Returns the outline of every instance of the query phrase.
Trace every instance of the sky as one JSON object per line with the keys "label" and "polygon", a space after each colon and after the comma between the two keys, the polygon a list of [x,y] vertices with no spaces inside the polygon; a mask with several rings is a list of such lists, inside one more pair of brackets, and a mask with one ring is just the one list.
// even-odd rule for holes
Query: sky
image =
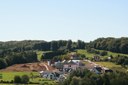
{"label": "sky", "polygon": [[78,39],[85,41],[91,41],[101,37],[117,37],[115,38],[123,37],[127,37],[128,35],[128,0],[0,0],[0,41],[21,40],[44,40],[48,41],[55,40],[67,40],[72,39],[73,41],[80,40]]}

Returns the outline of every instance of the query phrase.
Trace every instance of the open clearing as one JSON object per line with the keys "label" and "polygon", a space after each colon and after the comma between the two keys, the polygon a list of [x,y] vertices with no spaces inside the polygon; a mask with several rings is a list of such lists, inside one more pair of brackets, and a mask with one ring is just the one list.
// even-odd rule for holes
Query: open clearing
{"label": "open clearing", "polygon": [[[1,75],[2,73],[2,80],[6,81],[10,81],[9,82],[13,80],[14,78],[14,76],[19,75],[17,76],[28,75],[30,78],[30,82],[39,83],[43,82],[44,84],[45,82],[51,84],[49,85],[54,85],[54,83],[57,83],[51,80],[49,80],[39,77],[40,76],[38,72],[0,72]],[[1,85],[15,85],[13,84],[0,84]],[[27,84],[30,85],[40,85],[38,84]],[[33,74],[33,80],[31,77]],[[20,85],[22,85],[21,83]]]}
{"label": "open clearing", "polygon": [[[39,75],[39,71],[53,70],[55,69],[50,66],[48,66],[46,62],[34,62],[36,63],[32,63],[20,64],[16,64],[11,66],[4,69],[2,69],[0,70],[0,74],[2,74],[2,80],[7,81],[12,81],[13,80],[15,75],[20,75],[18,76],[27,75],[30,77],[30,82],[39,83],[40,82],[44,82],[53,83],[53,81],[46,80],[42,78],[38,77],[41,75]],[[34,79],[31,79],[32,74],[34,77]],[[4,85],[5,84],[0,84],[0,85]],[[9,85],[8,83],[7,85]]]}
{"label": "open clearing", "polygon": [[[80,49],[76,51],[78,52],[77,53],[85,55],[87,58],[91,58],[96,55],[98,54],[92,53],[87,52],[87,50],[84,50]],[[113,57],[117,57],[119,55],[124,56],[128,56],[128,54],[116,53],[108,51],[106,51],[108,54],[102,57],[108,57],[112,55]],[[102,52],[105,50],[98,50],[96,51]],[[95,48],[95,50],[96,50],[96,49]]]}
{"label": "open clearing", "polygon": [[34,63],[30,63],[20,64],[16,64],[8,67],[4,69],[1,69],[0,72],[36,72],[48,70],[52,70],[55,68],[51,68],[53,67],[47,65],[47,63],[41,62],[36,62]]}
{"label": "open clearing", "polygon": [[101,66],[109,68],[113,70],[124,72],[128,71],[126,70],[128,69],[124,68],[120,65],[116,65],[115,63],[109,62],[94,62],[97,64]]}

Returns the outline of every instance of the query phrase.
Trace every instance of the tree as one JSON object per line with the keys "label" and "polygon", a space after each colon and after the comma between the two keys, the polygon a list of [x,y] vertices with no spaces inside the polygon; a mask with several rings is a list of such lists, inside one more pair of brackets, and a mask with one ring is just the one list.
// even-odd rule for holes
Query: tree
{"label": "tree", "polygon": [[19,83],[17,84],[21,83],[21,77],[17,75],[15,76],[14,77],[14,83]]}
{"label": "tree", "polygon": [[108,54],[107,51],[104,51],[99,53],[101,54],[99,55],[104,56]]}
{"label": "tree", "polygon": [[82,54],[79,56],[83,59],[87,57],[83,54]]}
{"label": "tree", "polygon": [[122,65],[124,63],[125,59],[126,58],[120,57],[119,57],[117,61],[117,64],[121,64]]}
{"label": "tree", "polygon": [[0,58],[0,69],[4,68],[8,65],[7,64],[5,60]]}
{"label": "tree", "polygon": [[69,84],[72,85],[79,85],[80,79],[80,78],[74,76],[72,79],[71,83]]}
{"label": "tree", "polygon": [[125,60],[123,64],[125,65],[128,65],[128,58],[126,59]]}
{"label": "tree", "polygon": [[103,76],[104,85],[110,85],[110,82],[109,75],[105,74]]}
{"label": "tree", "polygon": [[84,49],[85,47],[85,43],[83,41],[79,40],[77,42],[77,48],[80,49]]}
{"label": "tree", "polygon": [[23,84],[27,84],[29,82],[29,78],[28,75],[23,75],[21,78],[21,80]]}
{"label": "tree", "polygon": [[34,75],[31,71],[30,76],[30,78],[33,80],[34,79]]}
{"label": "tree", "polygon": [[58,47],[58,45],[57,41],[52,41],[51,44],[51,51],[57,51]]}
{"label": "tree", "polygon": [[68,40],[66,47],[69,51],[72,49],[72,41],[70,40]]}

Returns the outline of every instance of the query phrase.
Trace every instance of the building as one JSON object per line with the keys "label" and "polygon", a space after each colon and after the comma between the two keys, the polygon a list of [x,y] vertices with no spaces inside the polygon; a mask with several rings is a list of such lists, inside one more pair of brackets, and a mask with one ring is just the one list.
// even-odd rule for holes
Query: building
{"label": "building", "polygon": [[54,80],[56,80],[56,74],[54,72],[48,71],[41,71],[40,74],[41,77],[44,78]]}
{"label": "building", "polygon": [[79,66],[80,65],[76,63],[71,60],[67,61],[66,60],[63,64],[63,71],[66,72],[71,72],[72,70],[76,70]]}
{"label": "building", "polygon": [[61,73],[63,72],[55,71],[41,71],[40,74],[41,77],[44,78],[52,80],[56,80],[58,82],[64,81],[66,78],[65,74]]}
{"label": "building", "polygon": [[108,72],[112,73],[114,71],[108,68],[103,67],[102,70],[103,68],[102,72],[105,73],[110,73]]}
{"label": "building", "polygon": [[102,68],[98,66],[94,66],[96,67],[93,67],[92,71],[97,74],[101,74],[102,72]]}
{"label": "building", "polygon": [[100,61],[100,56],[95,56],[93,57],[94,61]]}

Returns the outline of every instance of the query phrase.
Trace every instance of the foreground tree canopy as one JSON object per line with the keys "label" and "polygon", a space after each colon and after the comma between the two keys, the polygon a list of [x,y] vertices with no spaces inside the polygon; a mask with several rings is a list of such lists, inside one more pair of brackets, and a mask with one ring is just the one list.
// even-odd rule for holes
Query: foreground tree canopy
{"label": "foreground tree canopy", "polygon": [[58,85],[128,85],[128,75],[125,73],[116,72],[114,73],[101,74],[101,75],[93,73],[86,69],[78,69],[74,71],[70,73],[70,74],[67,79],[63,82],[62,82]]}

